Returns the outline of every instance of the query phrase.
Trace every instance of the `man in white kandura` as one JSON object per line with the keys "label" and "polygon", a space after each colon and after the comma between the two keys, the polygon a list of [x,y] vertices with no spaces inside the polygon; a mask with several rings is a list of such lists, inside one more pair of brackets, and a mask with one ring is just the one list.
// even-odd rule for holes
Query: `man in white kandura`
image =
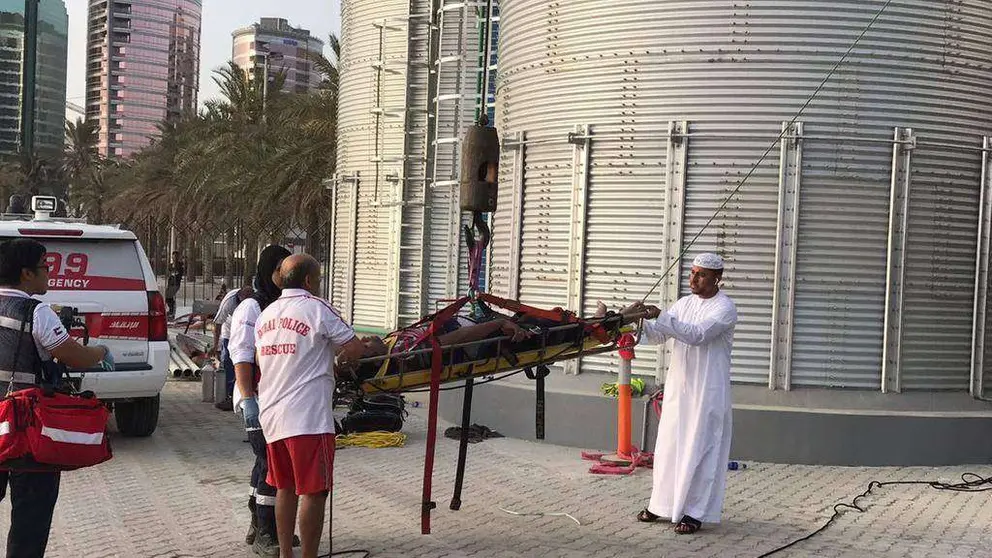
{"label": "man in white kandura", "polygon": [[674,339],[672,358],[665,381],[664,398],[654,455],[653,488],[649,505],[637,515],[638,521],[653,522],[662,518],[671,520],[678,534],[694,534],[704,523],[719,523],[722,510],[732,431],[730,370],[733,339],[737,315],[735,303],[719,289],[724,265],[722,257],[707,252],[694,259],[689,282],[692,294],[681,298],[664,315],[655,307],[647,307],[649,320],[644,322],[643,337],[650,344],[660,344]]}

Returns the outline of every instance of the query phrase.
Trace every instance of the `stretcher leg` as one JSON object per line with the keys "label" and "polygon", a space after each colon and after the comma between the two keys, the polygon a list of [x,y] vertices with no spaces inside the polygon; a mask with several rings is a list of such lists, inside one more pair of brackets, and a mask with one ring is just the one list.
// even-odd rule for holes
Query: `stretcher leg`
{"label": "stretcher leg", "polygon": [[541,440],[545,440],[545,416],[546,400],[545,379],[550,373],[550,369],[544,365],[539,365],[532,369],[528,368],[524,369],[525,375],[530,379],[535,380],[535,384],[536,388],[535,392],[536,396],[535,407],[535,419],[536,439]]}
{"label": "stretcher leg", "polygon": [[540,372],[542,367],[538,367],[538,371],[536,379],[536,403],[535,407],[536,417],[535,416],[536,439],[541,440],[545,440],[545,406],[546,402],[545,379],[545,375]]}
{"label": "stretcher leg", "polygon": [[461,496],[463,485],[466,462],[469,433],[471,417],[471,410],[474,382],[473,378],[468,378],[466,382],[464,391],[462,420],[454,492],[449,508],[455,511],[459,510],[461,505]]}

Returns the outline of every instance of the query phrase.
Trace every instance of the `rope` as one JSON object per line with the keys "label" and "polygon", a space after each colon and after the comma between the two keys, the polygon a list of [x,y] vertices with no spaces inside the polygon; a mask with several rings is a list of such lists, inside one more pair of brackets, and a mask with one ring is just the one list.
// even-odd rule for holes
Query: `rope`
{"label": "rope", "polygon": [[497,508],[501,511],[516,516],[536,516],[559,517],[566,517],[570,519],[578,525],[582,526],[581,522],[573,516],[567,513],[555,512],[545,512],[523,513],[501,508]]}
{"label": "rope", "polygon": [[895,481],[884,481],[872,480],[868,485],[867,489],[848,503],[844,502],[838,503],[833,507],[833,513],[822,526],[807,535],[760,555],[759,558],[765,558],[790,548],[813,537],[826,529],[847,510],[853,510],[860,513],[866,512],[867,508],[860,506],[858,501],[871,495],[874,489],[889,486],[926,486],[938,490],[946,490],[956,492],[966,492],[970,493],[992,491],[992,477],[984,477],[974,473],[968,472],[961,474],[961,483],[950,483],[938,481],[917,480]]}
{"label": "rope", "polygon": [[743,178],[718,207],[713,214],[689,242],[684,247],[677,258],[673,260],[665,271],[641,300],[643,304],[679,263],[688,251],[715,220],[758,168],[784,136],[791,131],[792,127],[804,113],[826,84],[877,21],[893,0],[887,0],[865,27],[843,55],[834,65],[800,109],[766,150]]}
{"label": "rope", "polygon": [[392,447],[404,447],[407,437],[404,433],[396,432],[374,431],[376,432],[357,433],[337,436],[335,445],[337,448],[348,447],[362,447],[378,449]]}

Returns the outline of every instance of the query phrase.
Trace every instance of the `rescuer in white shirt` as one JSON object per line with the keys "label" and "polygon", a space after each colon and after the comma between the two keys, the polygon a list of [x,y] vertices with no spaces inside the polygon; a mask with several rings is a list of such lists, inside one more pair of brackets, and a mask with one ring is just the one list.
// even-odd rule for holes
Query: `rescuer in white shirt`
{"label": "rescuer in white shirt", "polygon": [[331,488],[335,438],[332,398],[335,386],[334,369],[335,356],[345,363],[361,358],[364,347],[351,328],[327,302],[314,295],[319,292],[320,270],[318,262],[310,256],[301,254],[287,257],[280,266],[283,290],[280,298],[265,309],[255,322],[256,359],[260,372],[258,395],[261,428],[267,438],[268,484],[277,487],[276,518],[281,554],[284,558],[293,556],[291,544],[298,508],[302,557],[316,558],[323,525],[326,499]]}
{"label": "rescuer in white shirt", "polygon": [[272,558],[279,555],[276,527],[275,512],[276,489],[266,482],[268,469],[266,439],[259,422],[259,408],[256,395],[258,377],[255,359],[255,323],[261,312],[277,299],[281,293],[280,285],[276,282],[280,262],[291,254],[288,249],[277,245],[271,245],[264,248],[259,255],[256,274],[253,280],[254,294],[236,307],[231,319],[230,356],[235,368],[236,384],[233,396],[233,407],[242,414],[248,439],[255,457],[251,474],[251,491],[248,504],[251,514],[251,523],[245,539],[256,555]]}

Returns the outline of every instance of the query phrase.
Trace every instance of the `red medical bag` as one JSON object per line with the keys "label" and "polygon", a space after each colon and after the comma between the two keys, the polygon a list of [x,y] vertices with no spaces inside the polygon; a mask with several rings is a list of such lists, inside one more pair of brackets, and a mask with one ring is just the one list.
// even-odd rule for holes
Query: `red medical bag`
{"label": "red medical bag", "polygon": [[112,458],[112,452],[106,430],[110,412],[96,397],[81,395],[71,395],[47,389],[34,387],[14,392],[0,400],[0,470],[43,471],[65,471],[96,465]]}

